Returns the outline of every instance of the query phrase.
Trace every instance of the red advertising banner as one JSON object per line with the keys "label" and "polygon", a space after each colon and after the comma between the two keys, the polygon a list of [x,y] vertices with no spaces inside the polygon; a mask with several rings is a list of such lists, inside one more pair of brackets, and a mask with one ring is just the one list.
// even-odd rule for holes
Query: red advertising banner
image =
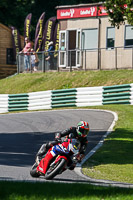
{"label": "red advertising banner", "polygon": [[97,15],[97,7],[95,6],[91,7],[87,7],[77,8],[64,9],[61,9],[57,10],[57,19],[64,19],[73,18],[88,17],[93,17]]}
{"label": "red advertising banner", "polygon": [[97,6],[90,6],[88,7],[73,8],[67,9],[58,9],[57,12],[57,19],[64,19],[77,18],[90,17],[103,16],[107,15],[107,13],[105,9],[105,7],[101,6],[99,6],[99,11]]}

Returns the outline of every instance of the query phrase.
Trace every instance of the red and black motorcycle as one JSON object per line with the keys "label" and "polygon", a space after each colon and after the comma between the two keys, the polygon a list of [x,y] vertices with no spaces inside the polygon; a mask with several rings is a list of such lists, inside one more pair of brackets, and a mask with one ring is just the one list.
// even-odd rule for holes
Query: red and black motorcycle
{"label": "red and black motorcycle", "polygon": [[32,167],[30,171],[30,175],[33,177],[45,176],[43,177],[48,180],[53,178],[57,175],[60,174],[67,169],[71,169],[70,170],[74,169],[74,168],[79,160],[80,154],[79,152],[81,144],[80,143],[77,139],[66,139],[68,140],[61,143],[59,143],[50,148],[46,154],[42,157],[40,161],[39,162],[37,158],[35,163]]}

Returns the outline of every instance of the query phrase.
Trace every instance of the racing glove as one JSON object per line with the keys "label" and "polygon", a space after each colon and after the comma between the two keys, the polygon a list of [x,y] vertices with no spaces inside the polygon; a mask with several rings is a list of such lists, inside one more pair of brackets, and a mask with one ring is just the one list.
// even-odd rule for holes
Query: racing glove
{"label": "racing glove", "polygon": [[56,133],[55,136],[55,140],[60,140],[61,138],[61,133]]}

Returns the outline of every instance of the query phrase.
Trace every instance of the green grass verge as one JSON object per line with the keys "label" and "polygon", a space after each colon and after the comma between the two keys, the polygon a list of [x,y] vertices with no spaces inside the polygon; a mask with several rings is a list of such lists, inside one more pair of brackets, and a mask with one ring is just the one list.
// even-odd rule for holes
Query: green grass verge
{"label": "green grass verge", "polygon": [[106,187],[102,187],[85,184],[78,184],[52,183],[46,182],[48,183],[32,183],[8,182],[0,182],[0,199],[3,200],[69,200],[67,199],[76,200],[132,200],[133,198],[133,190],[131,189],[126,189]]}
{"label": "green grass verge", "polygon": [[25,74],[21,74],[8,78],[0,80],[0,93],[3,94],[8,94],[25,93],[38,91],[49,90],[63,89],[81,87],[101,86],[105,86],[121,84],[126,84],[133,83],[133,70],[115,70],[111,71],[91,71],[63,72],[54,72],[40,73],[36,73],[30,74],[32,73]]}
{"label": "green grass verge", "polygon": [[106,138],[103,146],[83,165],[83,172],[90,177],[98,179],[103,179],[117,181],[121,182],[132,183],[133,185],[133,116],[133,106],[129,105],[110,105],[108,106],[102,106],[101,109],[105,109],[115,111],[118,115],[119,119],[117,123],[116,124],[114,131]]}

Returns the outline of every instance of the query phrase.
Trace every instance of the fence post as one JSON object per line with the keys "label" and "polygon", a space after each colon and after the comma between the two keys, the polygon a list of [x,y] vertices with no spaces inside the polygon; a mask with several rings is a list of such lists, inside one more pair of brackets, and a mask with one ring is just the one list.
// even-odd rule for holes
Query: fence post
{"label": "fence post", "polygon": [[31,73],[32,73],[32,69],[31,62],[31,52],[29,56],[30,56],[30,63],[29,61],[30,65],[30,70],[29,68],[30,72]]}
{"label": "fence post", "polygon": [[132,49],[132,70],[133,68],[133,47]]}
{"label": "fence post", "polygon": [[58,49],[58,53],[57,62],[57,71],[59,72],[60,71],[59,66],[59,53],[60,53]]}
{"label": "fence post", "polygon": [[20,69],[19,65],[20,61],[20,57],[19,52],[16,57],[17,67],[17,72],[19,75],[20,71],[19,69]]}
{"label": "fence post", "polygon": [[85,72],[86,70],[86,48],[85,50]]}
{"label": "fence post", "polygon": [[115,49],[115,65],[116,71],[118,69],[117,66],[117,46]]}
{"label": "fence post", "polygon": [[101,68],[101,50],[102,49],[98,48],[98,57],[97,66],[98,64],[97,69],[100,70]]}
{"label": "fence post", "polygon": [[72,72],[72,65],[71,56],[72,58],[71,53],[72,51],[70,49],[70,72]]}
{"label": "fence post", "polygon": [[42,72],[45,72],[45,59],[44,52],[42,52]]}
{"label": "fence post", "polygon": [[83,67],[84,61],[83,63],[84,59],[83,60],[84,53],[82,49],[81,53],[82,57],[81,56],[82,60],[82,69]]}

